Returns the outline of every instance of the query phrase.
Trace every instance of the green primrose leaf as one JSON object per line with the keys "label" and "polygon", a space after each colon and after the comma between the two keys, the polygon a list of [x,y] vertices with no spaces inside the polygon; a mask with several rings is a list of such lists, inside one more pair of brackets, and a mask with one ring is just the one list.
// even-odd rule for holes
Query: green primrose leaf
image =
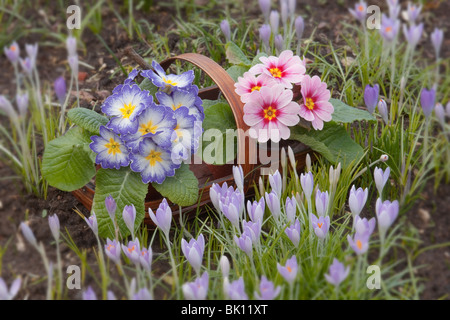
{"label": "green primrose leaf", "polygon": [[356,121],[360,121],[364,120],[369,121],[377,121],[368,111],[359,109],[354,107],[352,107],[337,99],[330,99],[330,103],[334,106],[334,112],[332,115],[333,121],[340,123],[351,123]]}
{"label": "green primrose leaf", "polygon": [[226,50],[226,57],[230,64],[237,65],[245,66],[249,67],[251,64],[251,62],[244,53],[235,43],[231,42],[227,42],[225,46]]}
{"label": "green primrose leaf", "polygon": [[263,62],[260,61],[261,56],[262,57],[266,57],[269,55],[265,54],[267,53],[261,52],[259,53],[253,58],[251,66],[253,67],[254,66]]}
{"label": "green primrose leaf", "polygon": [[103,126],[107,124],[109,120],[105,117],[94,111],[89,109],[79,107],[81,108],[74,108],[68,111],[67,116],[73,123],[90,132],[94,134],[99,135],[100,126]]}
{"label": "green primrose leaf", "polygon": [[242,76],[247,70],[248,72],[248,67],[246,67],[238,65],[234,65],[232,66],[226,70],[227,72],[235,82],[237,82],[239,77],[243,77]]}
{"label": "green primrose leaf", "polygon": [[79,189],[88,183],[95,174],[96,171],[93,159],[93,152],[88,146],[91,141],[90,139],[91,133],[87,132],[80,127],[73,127],[64,135],[49,142],[44,152],[42,163],[42,174],[49,184],[61,190],[70,192]]}
{"label": "green primrose leaf", "polygon": [[156,92],[157,92],[159,88],[152,83],[150,79],[146,78],[144,78],[144,79],[139,85],[139,86],[142,90],[146,90],[149,91],[150,95],[154,96]]}
{"label": "green primrose leaf", "polygon": [[175,175],[172,177],[167,177],[162,184],[154,183],[152,185],[163,197],[167,198],[172,202],[181,206],[188,206],[192,205],[196,203],[198,199],[198,193],[199,189],[198,184],[198,180],[194,174],[190,169],[188,164],[183,163],[180,168],[175,171]]}

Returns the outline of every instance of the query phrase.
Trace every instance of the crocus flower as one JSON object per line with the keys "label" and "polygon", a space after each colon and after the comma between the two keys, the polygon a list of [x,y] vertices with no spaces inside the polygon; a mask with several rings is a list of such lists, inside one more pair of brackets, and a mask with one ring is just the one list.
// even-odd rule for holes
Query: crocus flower
{"label": "crocus flower", "polygon": [[285,232],[288,237],[294,245],[296,247],[298,247],[300,240],[301,227],[300,222],[298,219],[295,219],[295,222],[290,226],[285,229]]}
{"label": "crocus flower", "polygon": [[378,101],[379,93],[379,85],[375,84],[373,87],[369,85],[368,84],[365,88],[364,95],[364,99],[367,109],[371,114],[374,112],[379,100]]}
{"label": "crocus flower", "polygon": [[236,244],[241,250],[245,252],[250,259],[252,259],[253,249],[253,242],[251,237],[248,233],[244,231],[241,235],[240,237],[234,236],[234,240]]}
{"label": "crocus flower", "polygon": [[258,220],[262,222],[263,220],[264,215],[265,211],[265,202],[264,197],[260,197],[262,198],[258,201],[255,200],[252,204],[250,200],[247,203],[247,212],[251,220],[254,222],[258,221]]}
{"label": "crocus flower", "polygon": [[249,71],[254,74],[263,74],[267,77],[274,79],[278,83],[289,89],[293,88],[292,83],[300,83],[304,76],[306,70],[299,56],[294,55],[291,50],[285,50],[277,57],[273,56],[265,57],[260,57],[259,59],[262,63],[252,67]]}
{"label": "crocus flower", "polygon": [[448,101],[445,108],[445,112],[447,117],[450,117],[450,101]]}
{"label": "crocus flower", "polygon": [[239,165],[237,166],[233,166],[232,170],[235,183],[238,189],[242,192],[243,192],[244,188],[244,175],[242,167]]}
{"label": "crocus flower", "polygon": [[251,127],[249,133],[251,137],[257,139],[261,144],[271,140],[276,143],[282,139],[287,140],[290,136],[290,130],[287,126],[295,126],[300,120],[298,116],[300,108],[297,103],[292,101],[293,93],[291,90],[287,90],[281,85],[276,85],[272,87],[262,87],[259,91],[255,91],[252,95],[252,100],[244,105],[244,120],[247,125]]}
{"label": "crocus flower", "polygon": [[61,76],[57,78],[54,83],[54,89],[57,97],[61,105],[63,105],[65,101],[66,95],[66,83],[63,76]]}
{"label": "crocus flower", "polygon": [[418,5],[420,6],[410,3],[412,2],[408,2],[408,4],[406,14],[409,22],[413,24],[414,24],[420,14],[420,13],[422,9],[422,5]]}
{"label": "crocus flower", "polygon": [[260,285],[259,287],[260,293],[259,293],[255,291],[254,294],[257,300],[273,300],[279,295],[281,291],[281,287],[279,286],[275,287],[273,283],[274,282],[269,281],[264,275],[262,276],[261,277]]}
{"label": "crocus flower", "polygon": [[355,229],[356,233],[362,236],[366,236],[369,237],[373,232],[375,228],[376,223],[375,218],[371,218],[370,220],[367,220],[367,218],[362,218],[362,219],[358,216],[356,216],[355,221]]}
{"label": "crocus flower", "polygon": [[329,230],[330,224],[330,220],[329,216],[324,216],[326,217],[320,216],[318,219],[313,213],[311,216],[311,221],[313,229],[318,238],[323,239],[325,238]]}
{"label": "crocus flower", "polygon": [[269,181],[272,191],[274,191],[277,195],[280,199],[281,198],[282,192],[282,177],[279,171],[277,169],[274,174],[269,174]]}
{"label": "crocus flower", "polygon": [[389,9],[389,15],[391,19],[397,19],[399,13],[401,9],[400,4],[399,6],[398,0],[387,0],[388,5]]}
{"label": "crocus flower", "polygon": [[259,6],[266,20],[266,22],[269,18],[271,6],[271,0],[258,0]]}
{"label": "crocus flower", "polygon": [[264,45],[266,51],[269,51],[270,49],[270,43],[271,29],[270,25],[266,24],[263,24],[259,29],[259,34],[260,38]]}
{"label": "crocus flower", "polygon": [[280,15],[277,10],[273,10],[270,12],[269,21],[272,33],[275,35],[277,35],[279,26]]}
{"label": "crocus flower", "polygon": [[107,293],[107,300],[112,301],[118,300],[117,299],[114,293],[110,290],[108,290]]}
{"label": "crocus flower", "polygon": [[296,4],[297,0],[290,0],[286,1],[288,2],[288,8],[289,14],[291,18],[292,20],[295,14],[296,8]]}
{"label": "crocus flower", "polygon": [[150,291],[146,288],[142,288],[132,296],[131,300],[141,301],[152,300],[153,300],[153,297]]}
{"label": "crocus flower", "polygon": [[49,216],[48,220],[50,229],[53,236],[56,241],[60,240],[59,239],[60,231],[60,224],[58,216],[55,214],[50,216]]}
{"label": "crocus flower", "polygon": [[287,282],[291,285],[292,285],[296,278],[297,277],[298,269],[297,259],[295,255],[286,261],[286,262],[285,266],[283,266],[278,263],[277,262],[277,267],[278,271]]}
{"label": "crocus flower", "polygon": [[227,42],[229,42],[231,39],[231,34],[230,25],[228,21],[228,20],[225,19],[221,21],[220,26],[221,30],[223,33]]}
{"label": "crocus flower", "polygon": [[181,74],[171,74],[167,75],[163,68],[154,60],[152,63],[153,70],[145,70],[141,72],[142,76],[149,78],[155,86],[162,88],[166,88],[167,87],[171,89],[178,88],[183,88],[187,87],[191,85],[194,79],[194,73],[191,69]]}
{"label": "crocus flower", "polygon": [[72,71],[72,73],[76,79],[78,77],[79,63],[78,55],[73,55],[68,57],[68,63]]}
{"label": "crocus flower", "polygon": [[107,242],[104,247],[106,255],[113,261],[116,263],[118,263],[120,262],[121,254],[121,244],[116,241],[118,240],[111,240],[108,238],[107,237]]}
{"label": "crocus flower", "polygon": [[115,218],[116,211],[117,209],[117,205],[114,199],[110,194],[109,196],[105,198],[105,207],[112,221],[114,222]]}
{"label": "crocus flower", "polygon": [[425,24],[421,23],[418,25],[410,25],[408,28],[405,24],[403,27],[404,36],[408,42],[409,46],[413,49],[414,49],[420,40],[421,36],[423,32],[424,25]]}
{"label": "crocus flower", "polygon": [[299,116],[310,122],[315,130],[322,130],[324,123],[332,120],[332,114],[334,111],[334,107],[329,101],[331,97],[330,91],[327,88],[327,84],[321,81],[318,76],[309,77],[311,76],[306,75],[301,82],[301,91],[303,100],[300,104],[300,111]]}
{"label": "crocus flower", "polygon": [[30,44],[26,44],[25,47],[26,53],[27,51],[27,56],[29,57],[31,61],[31,65],[34,67],[36,64],[37,57],[38,51],[38,45],[36,42],[34,45]]}
{"label": "crocus flower", "polygon": [[350,210],[354,220],[360,214],[367,200],[368,196],[368,188],[362,189],[360,186],[357,190],[354,185],[353,185],[350,191],[349,200],[349,204]]}
{"label": "crocus flower", "polygon": [[383,14],[382,16],[380,33],[385,40],[389,42],[392,42],[396,37],[398,33],[400,27],[400,23],[397,19],[392,19]]}
{"label": "crocus flower", "polygon": [[91,215],[88,219],[87,217],[84,218],[86,222],[96,236],[98,236],[98,224],[95,212],[93,211],[92,211]]}
{"label": "crocus flower", "polygon": [[6,56],[11,63],[15,65],[18,63],[20,56],[20,48],[16,42],[15,40],[9,47],[4,47],[4,52]]}
{"label": "crocus flower", "polygon": [[441,103],[437,103],[434,109],[434,110],[436,117],[441,125],[444,130],[445,128],[445,111],[443,106]]}
{"label": "crocus flower", "polygon": [[20,288],[21,284],[21,278],[16,278],[12,283],[10,288],[8,290],[8,287],[4,280],[0,277],[0,300],[13,300],[14,298],[17,294]]}
{"label": "crocus flower", "polygon": [[183,253],[186,258],[198,275],[200,274],[200,269],[202,265],[202,259],[205,247],[205,240],[202,234],[196,239],[198,240],[192,239],[188,242],[184,239],[181,240],[181,248]]}
{"label": "crocus flower", "polygon": [[24,117],[28,109],[29,103],[29,99],[28,92],[24,92],[23,94],[17,94],[16,97],[16,101],[18,108],[20,116]]}
{"label": "crocus flower", "polygon": [[243,226],[243,230],[246,234],[250,236],[252,240],[252,243],[255,245],[259,244],[260,237],[262,224],[261,220],[258,220],[255,222],[250,221],[248,222],[244,220],[242,222]]}
{"label": "crocus flower", "polygon": [[218,183],[213,183],[210,189],[210,198],[217,212],[220,212],[220,208],[219,201],[220,203],[220,198],[227,193],[228,186],[226,182],[224,182],[220,187]]}
{"label": "crocus flower", "polygon": [[135,229],[136,211],[135,206],[132,204],[130,205],[126,205],[123,210],[122,217],[128,229],[133,236],[134,234]]}
{"label": "crocus flower", "polygon": [[426,118],[428,118],[431,114],[435,105],[436,97],[436,93],[435,89],[431,88],[430,90],[423,88],[420,99],[423,112]]}
{"label": "crocus flower", "polygon": [[387,200],[383,202],[379,197],[376,203],[376,211],[378,223],[378,227],[380,234],[384,235],[387,230],[393,223],[397,217],[399,212],[399,204],[397,200],[391,202]]}
{"label": "crocus flower", "polygon": [[224,196],[220,199],[219,206],[221,211],[224,215],[232,224],[234,226],[239,230],[239,223],[244,206],[242,205],[243,197],[242,192],[241,194],[238,189],[234,192]]}
{"label": "crocus flower", "polygon": [[362,23],[364,23],[366,18],[367,10],[367,4],[366,2],[361,0],[359,3],[355,4],[354,10],[350,8],[349,11],[352,15],[355,18]]}
{"label": "crocus flower", "polygon": [[68,53],[68,57],[77,55],[77,42],[76,38],[71,35],[69,35],[66,40],[66,48]]}
{"label": "crocus flower", "polygon": [[318,216],[326,216],[328,208],[329,200],[329,196],[328,191],[322,192],[318,189],[317,190],[315,199],[316,209]]}
{"label": "crocus flower", "polygon": [[382,99],[380,99],[378,105],[378,111],[380,114],[385,124],[387,125],[389,121],[388,111],[386,101]]}
{"label": "crocus flower", "polygon": [[227,290],[227,294],[229,299],[232,300],[248,300],[248,296],[245,292],[245,285],[242,277],[239,278],[239,279],[232,282],[228,285]]}
{"label": "crocus flower", "polygon": [[264,86],[270,87],[276,83],[274,79],[266,77],[262,74],[256,77],[250,72],[245,72],[242,77],[238,77],[238,81],[235,84],[235,92],[239,95],[242,102],[246,103],[252,100],[252,94],[254,91],[258,91]]}
{"label": "crocus flower", "polygon": [[122,244],[122,249],[125,254],[130,260],[132,262],[136,265],[140,265],[140,253],[141,253],[140,249],[140,245],[138,240],[134,241],[129,241],[127,245]]}
{"label": "crocus flower", "polygon": [[436,28],[435,28],[431,35],[431,41],[435,51],[436,59],[439,59],[440,55],[441,46],[443,41],[444,33],[443,35],[443,30]]}
{"label": "crocus flower", "polygon": [[332,263],[329,268],[328,274],[325,274],[325,279],[331,284],[337,287],[338,286],[346,279],[349,273],[350,269],[349,267],[345,268],[345,266],[335,258],[334,258]]}
{"label": "crocus flower", "polygon": [[285,211],[287,218],[287,219],[290,223],[294,223],[295,218],[296,218],[297,207],[297,202],[294,195],[293,197],[288,197],[286,198],[285,207]]}
{"label": "crocus flower", "polygon": [[361,255],[368,251],[369,245],[369,237],[365,235],[356,232],[353,239],[349,234],[347,237],[347,239],[351,248],[352,248],[357,255]]}
{"label": "crocus flower", "polygon": [[20,59],[20,64],[24,72],[29,76],[31,76],[34,66],[32,63],[32,60],[28,57],[24,58],[26,59]]}
{"label": "crocus flower", "polygon": [[275,47],[277,51],[277,52],[281,52],[284,48],[284,43],[283,36],[280,34],[279,34],[275,36],[274,41]]}
{"label": "crocus flower", "polygon": [[119,169],[128,165],[130,161],[129,158],[129,151],[121,137],[116,134],[104,126],[100,126],[100,136],[91,136],[92,143],[88,146],[97,154],[96,156],[95,163],[100,164],[103,168],[114,169]]}
{"label": "crocus flower", "polygon": [[289,14],[288,0],[280,0],[280,6],[281,20],[284,27],[287,27],[287,22]]}
{"label": "crocus flower", "polygon": [[86,291],[83,292],[82,297],[83,300],[97,300],[97,298],[96,294],[90,285],[86,290]]}
{"label": "crocus flower", "polygon": [[150,207],[149,210],[149,215],[153,222],[162,230],[164,234],[168,237],[170,229],[172,218],[172,211],[168,204],[166,199],[164,198],[156,211],[156,214],[154,214]]}
{"label": "crocus flower", "polygon": [[195,281],[186,283],[182,285],[182,290],[186,300],[205,300],[207,296],[208,290],[208,288],[209,276],[207,272],[204,272],[201,277],[197,278]]}
{"label": "crocus flower", "polygon": [[147,250],[147,248],[143,248],[141,249],[141,253],[139,257],[139,260],[141,265],[145,270],[150,271],[151,269],[153,257],[153,252],[150,246]]}
{"label": "crocus flower", "polygon": [[222,275],[224,278],[229,276],[230,267],[230,263],[228,259],[224,254],[220,259],[219,264]]}
{"label": "crocus flower", "polygon": [[298,40],[299,42],[302,38],[304,30],[304,19],[301,17],[303,16],[299,16],[295,19],[294,23],[296,34]]}
{"label": "crocus flower", "polygon": [[18,118],[17,113],[13,107],[11,103],[5,96],[1,95],[0,96],[0,110],[2,110],[11,118]]}
{"label": "crocus flower", "polygon": [[374,172],[374,178],[376,187],[380,196],[381,197],[384,187],[389,178],[390,173],[390,169],[388,166],[384,172],[381,168],[375,167]]}
{"label": "crocus flower", "polygon": [[313,174],[309,171],[308,173],[304,174],[302,173],[300,176],[300,181],[302,188],[303,191],[305,195],[306,199],[311,199],[311,196],[313,191],[314,185],[314,181]]}
{"label": "crocus flower", "polygon": [[281,214],[280,200],[277,194],[273,191],[269,193],[267,193],[266,191],[265,196],[266,203],[270,211],[276,220],[277,219],[278,219]]}
{"label": "crocus flower", "polygon": [[204,117],[204,110],[202,105],[203,103],[201,99],[198,95],[199,90],[196,85],[192,85],[188,87],[181,89],[179,88],[169,93],[162,91],[158,91],[156,94],[159,104],[163,105],[168,108],[174,111],[181,107],[185,107],[189,109],[189,115],[194,116],[197,121],[203,121]]}

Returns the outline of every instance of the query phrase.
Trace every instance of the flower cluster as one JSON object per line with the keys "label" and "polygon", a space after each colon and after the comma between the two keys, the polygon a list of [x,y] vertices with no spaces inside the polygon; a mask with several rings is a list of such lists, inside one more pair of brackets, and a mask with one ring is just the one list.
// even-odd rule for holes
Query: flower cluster
{"label": "flower cluster", "polygon": [[[310,121],[314,129],[319,130],[323,129],[323,122],[330,121],[334,109],[329,100],[331,96],[326,84],[316,76],[312,77],[305,75],[306,69],[305,62],[301,60],[299,56],[295,55],[289,50],[285,50],[278,56],[260,57],[261,63],[255,65],[241,77],[235,85],[235,90],[244,104],[244,122],[251,127],[249,133],[252,138],[256,138],[262,143],[269,141],[278,142],[282,139],[287,140],[290,136],[290,131],[288,127],[298,124],[300,120],[299,116],[307,121]],[[301,86],[302,101],[297,102],[293,101],[293,93],[294,85]]]}
{"label": "flower cluster", "polygon": [[104,126],[100,127],[100,135],[91,137],[92,142],[90,146],[93,151],[97,153],[96,162],[104,168],[117,169],[130,165],[131,170],[140,173],[144,183],[156,182],[160,184],[169,176],[173,176],[181,163],[197,151],[204,117],[202,101],[198,96],[198,87],[192,84],[194,77],[193,71],[188,71],[180,75],[167,74],[158,63],[152,62],[153,70],[145,70],[140,72],[143,77],[147,78],[159,89],[154,98],[149,91],[141,89],[135,81],[139,71],[133,70],[123,84],[118,85],[102,106],[102,110],[109,118],[109,122]]}

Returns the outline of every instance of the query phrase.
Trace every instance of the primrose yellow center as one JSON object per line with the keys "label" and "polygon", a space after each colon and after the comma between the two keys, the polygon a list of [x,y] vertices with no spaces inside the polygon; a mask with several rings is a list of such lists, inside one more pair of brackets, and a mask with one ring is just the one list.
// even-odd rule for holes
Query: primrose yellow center
{"label": "primrose yellow center", "polygon": [[319,223],[317,224],[319,228],[321,228],[323,224],[324,223]]}
{"label": "primrose yellow center", "polygon": [[359,239],[358,241],[357,239],[356,244],[359,250],[363,249],[362,248],[362,243]]}
{"label": "primrose yellow center", "polygon": [[150,121],[146,124],[141,124],[139,131],[142,135],[145,135],[149,133],[155,134],[157,129],[158,129],[158,126],[152,124],[152,121]]}
{"label": "primrose yellow center", "polygon": [[137,106],[132,105],[131,101],[129,104],[124,104],[124,107],[118,110],[122,113],[122,117],[128,119],[129,119],[131,115],[136,107]]}
{"label": "primrose yellow center", "polygon": [[281,78],[282,74],[282,72],[279,68],[273,67],[275,68],[270,68],[269,70],[273,77],[277,78]]}
{"label": "primrose yellow center", "polygon": [[275,118],[276,118],[276,114],[277,110],[273,108],[271,107],[273,106],[270,106],[266,109],[264,109],[264,118],[270,121]]}
{"label": "primrose yellow center", "polygon": [[170,79],[163,78],[163,81],[167,84],[174,86],[178,85],[177,84],[177,82],[174,82]]}
{"label": "primrose yellow center", "polygon": [[180,103],[176,105],[174,104],[172,105],[172,109],[175,111],[176,110],[182,106],[182,103]]}
{"label": "primrose yellow center", "polygon": [[161,154],[163,153],[152,150],[148,156],[145,159],[149,161],[151,166],[155,166],[157,162],[161,162],[162,161]]}
{"label": "primrose yellow center", "polygon": [[305,103],[306,107],[310,110],[313,110],[314,109],[314,105],[315,105],[313,100],[311,99],[313,98],[306,98],[306,102]]}
{"label": "primrose yellow center", "polygon": [[110,154],[112,153],[114,157],[118,152],[120,155],[121,151],[120,148],[120,144],[117,142],[112,138],[110,138],[109,143],[105,144],[105,146],[107,149],[108,150],[108,154]]}
{"label": "primrose yellow center", "polygon": [[251,92],[256,91],[254,90],[260,91],[260,88],[262,87],[255,85],[257,86],[255,86],[251,88]]}

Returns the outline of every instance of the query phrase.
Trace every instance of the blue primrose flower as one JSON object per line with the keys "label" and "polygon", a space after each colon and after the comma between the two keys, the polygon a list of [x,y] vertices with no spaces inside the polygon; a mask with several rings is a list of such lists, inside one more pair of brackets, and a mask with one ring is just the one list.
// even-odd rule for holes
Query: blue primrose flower
{"label": "blue primrose flower", "polygon": [[171,89],[174,88],[184,88],[191,85],[194,78],[194,72],[191,70],[185,72],[179,75],[171,74],[167,75],[161,66],[155,61],[153,61],[152,66],[154,70],[146,70],[142,71],[142,75],[150,79],[154,85],[160,88],[165,88],[167,87]]}
{"label": "blue primrose flower", "polygon": [[97,155],[95,160],[96,164],[100,164],[103,168],[114,169],[112,168],[119,169],[123,166],[128,166],[129,162],[130,162],[128,149],[123,141],[120,137],[110,130],[104,126],[100,126],[100,136],[92,136],[91,139],[93,141],[89,146]]}
{"label": "blue primrose flower", "polygon": [[144,90],[141,90],[138,85],[135,84],[131,85],[123,85],[116,90],[112,95],[107,98],[102,106],[102,112],[111,117],[112,117],[107,125],[108,128],[112,129],[119,134],[133,134],[137,132],[138,128],[138,123],[136,120],[139,115],[143,112],[145,108],[149,106],[153,103],[153,99],[149,92]]}
{"label": "blue primrose flower", "polygon": [[163,183],[166,177],[174,176],[175,170],[180,167],[180,164],[176,164],[171,161],[171,151],[163,148],[157,145],[152,138],[145,138],[139,145],[139,152],[133,153],[130,154],[131,166],[130,164],[131,171],[140,172],[143,183],[157,182],[159,184]]}
{"label": "blue primrose flower", "polygon": [[169,94],[163,91],[156,92],[156,98],[158,99],[159,103],[175,111],[179,108],[183,106],[189,109],[189,115],[193,115],[198,121],[203,121],[204,117],[204,112],[202,105],[202,100],[198,96],[198,86],[192,85],[186,88],[174,90]]}

